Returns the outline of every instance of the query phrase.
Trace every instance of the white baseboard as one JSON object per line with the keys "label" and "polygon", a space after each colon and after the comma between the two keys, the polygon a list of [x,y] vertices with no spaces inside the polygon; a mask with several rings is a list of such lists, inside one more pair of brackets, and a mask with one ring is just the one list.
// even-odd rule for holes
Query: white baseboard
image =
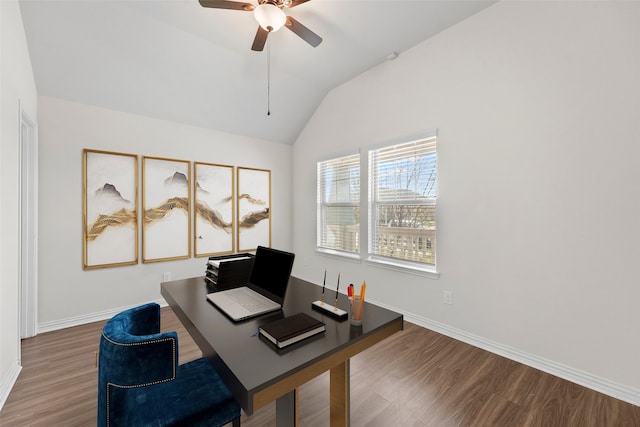
{"label": "white baseboard", "polygon": [[[43,333],[89,323],[109,319],[120,312],[137,306],[142,304],[135,304],[130,306],[122,307],[105,311],[53,321],[39,323],[37,329],[37,333]],[[153,301],[157,303],[162,307],[164,307],[168,305],[164,299]]]}
{"label": "white baseboard", "polygon": [[1,380],[0,385],[0,410],[2,409],[12,389],[15,384],[20,373],[23,367],[16,361],[14,365],[10,368],[6,376]]}
{"label": "white baseboard", "polygon": [[[404,313],[404,319],[407,321],[482,349],[499,355],[574,383],[640,407],[640,391],[564,365],[556,362],[523,352],[519,350],[435,321],[408,313]],[[374,301],[375,304],[397,312],[403,311]]]}

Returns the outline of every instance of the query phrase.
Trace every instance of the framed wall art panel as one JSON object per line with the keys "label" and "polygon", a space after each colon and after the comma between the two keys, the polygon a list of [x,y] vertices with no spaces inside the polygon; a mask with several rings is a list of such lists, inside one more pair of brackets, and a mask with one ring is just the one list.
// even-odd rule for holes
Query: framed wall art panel
{"label": "framed wall art panel", "polygon": [[183,259],[191,257],[191,226],[190,189],[191,163],[187,161],[144,156],[142,160],[143,200],[143,208],[144,214],[142,231],[143,245],[143,263]]}
{"label": "framed wall art panel", "polygon": [[238,251],[254,251],[258,245],[271,247],[271,170],[237,167],[237,206]]}
{"label": "framed wall art panel", "polygon": [[84,270],[138,264],[138,223],[137,219],[138,181],[138,155],[83,149],[83,266]]}
{"label": "framed wall art panel", "polygon": [[200,257],[233,253],[235,244],[234,231],[234,205],[233,201],[234,187],[234,170],[233,166],[222,165],[194,162],[194,236],[195,256]]}

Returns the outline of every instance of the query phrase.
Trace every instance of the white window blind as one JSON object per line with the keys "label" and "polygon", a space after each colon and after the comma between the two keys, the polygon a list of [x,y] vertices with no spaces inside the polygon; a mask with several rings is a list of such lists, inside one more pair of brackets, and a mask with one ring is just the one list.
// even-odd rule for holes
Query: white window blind
{"label": "white window blind", "polygon": [[435,268],[436,262],[436,222],[437,170],[436,136],[395,145],[369,151],[369,256],[385,258],[424,265]]}
{"label": "white window blind", "polygon": [[317,163],[317,244],[318,248],[354,253],[359,253],[360,177],[360,155],[356,154]]}

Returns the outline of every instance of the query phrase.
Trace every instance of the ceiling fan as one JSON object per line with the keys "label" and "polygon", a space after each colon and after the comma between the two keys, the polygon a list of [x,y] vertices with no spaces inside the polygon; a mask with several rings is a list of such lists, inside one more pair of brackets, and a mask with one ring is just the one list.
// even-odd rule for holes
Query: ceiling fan
{"label": "ceiling fan", "polygon": [[225,0],[198,0],[203,7],[211,8],[226,9],[246,11],[253,11],[256,19],[260,25],[255,36],[251,49],[255,51],[263,51],[269,33],[276,31],[284,26],[300,37],[313,47],[317,47],[322,42],[322,38],[292,17],[285,14],[283,8],[293,8],[310,0],[258,0],[258,7],[250,3]]}

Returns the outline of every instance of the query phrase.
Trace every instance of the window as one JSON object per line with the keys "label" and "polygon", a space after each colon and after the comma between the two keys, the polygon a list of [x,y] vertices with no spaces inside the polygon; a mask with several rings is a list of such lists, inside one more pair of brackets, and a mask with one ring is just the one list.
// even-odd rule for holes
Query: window
{"label": "window", "polygon": [[436,261],[436,219],[437,173],[436,137],[434,135],[410,142],[403,143],[369,151],[369,253],[372,258],[402,263],[417,263],[420,268],[426,267],[435,269]]}
{"label": "window", "polygon": [[[436,148],[437,130],[432,130],[370,150],[366,160],[358,154],[317,162],[317,247],[319,251],[359,259],[365,258],[376,265],[413,272],[437,278],[436,259],[437,246],[436,233],[437,171],[437,152]],[[360,193],[368,195],[367,200],[360,200]],[[368,177],[367,181],[361,182],[360,175]]]}
{"label": "window", "polygon": [[317,163],[317,246],[321,249],[338,251],[359,254],[360,248],[359,244],[360,212],[360,155],[356,154]]}

